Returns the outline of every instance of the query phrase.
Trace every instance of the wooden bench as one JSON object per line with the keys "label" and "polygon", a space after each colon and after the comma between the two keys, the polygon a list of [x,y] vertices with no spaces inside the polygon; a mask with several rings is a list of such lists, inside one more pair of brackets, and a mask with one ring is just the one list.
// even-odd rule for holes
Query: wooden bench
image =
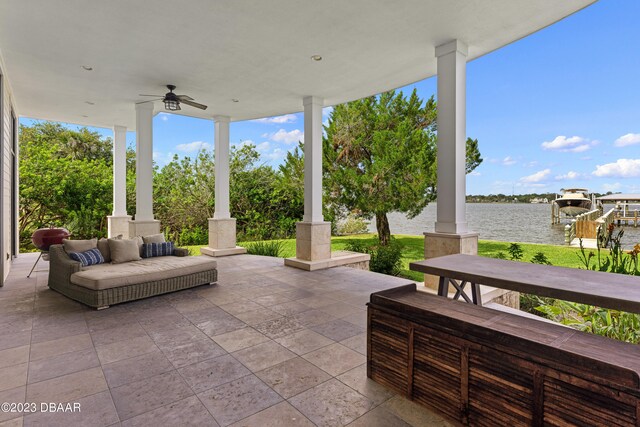
{"label": "wooden bench", "polygon": [[416,291],[414,284],[372,294],[368,307],[368,327],[367,370],[368,376],[419,403],[433,408],[464,424],[481,426],[550,425],[640,426],[640,347],[560,326]]}

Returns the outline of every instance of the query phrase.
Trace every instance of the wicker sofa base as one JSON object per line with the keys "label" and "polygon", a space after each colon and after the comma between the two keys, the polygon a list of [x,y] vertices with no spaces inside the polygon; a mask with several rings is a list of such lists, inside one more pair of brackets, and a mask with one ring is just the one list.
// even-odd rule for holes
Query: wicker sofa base
{"label": "wicker sofa base", "polygon": [[205,271],[186,275],[173,278],[113,288],[102,290],[93,290],[70,283],[50,282],[48,287],[70,298],[87,305],[96,308],[105,308],[111,305],[190,288],[206,284],[214,283],[217,279],[217,268]]}

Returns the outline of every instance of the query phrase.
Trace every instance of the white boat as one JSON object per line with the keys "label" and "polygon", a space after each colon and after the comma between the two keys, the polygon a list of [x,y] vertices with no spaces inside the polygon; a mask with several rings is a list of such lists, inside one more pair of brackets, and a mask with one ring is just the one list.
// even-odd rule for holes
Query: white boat
{"label": "white boat", "polygon": [[572,217],[590,211],[592,206],[592,202],[589,196],[589,193],[587,189],[573,188],[571,189],[561,189],[562,193],[560,197],[556,198],[555,202],[559,207],[560,212]]}

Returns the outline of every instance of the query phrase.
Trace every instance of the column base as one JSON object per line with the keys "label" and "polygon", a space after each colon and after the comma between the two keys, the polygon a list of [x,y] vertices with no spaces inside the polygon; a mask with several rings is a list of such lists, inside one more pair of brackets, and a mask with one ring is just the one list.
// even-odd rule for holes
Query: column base
{"label": "column base", "polygon": [[124,239],[129,239],[130,226],[129,224],[131,220],[132,216],[128,215],[123,215],[119,216],[107,216],[108,230],[108,239],[120,235],[122,235]]}
{"label": "column base", "polygon": [[330,253],[330,258],[326,259],[312,261],[295,258],[286,258],[283,265],[308,271],[312,271],[341,266],[364,270],[369,270],[370,255],[346,251],[338,251]]}
{"label": "column base", "polygon": [[201,248],[201,254],[216,257],[241,254],[246,253],[246,249],[241,247],[236,246],[236,218],[231,218],[219,219],[209,218],[209,240],[208,247]]}
{"label": "column base", "polygon": [[[425,259],[429,259],[447,255],[458,254],[462,254],[477,255],[478,241],[479,234],[471,232],[458,234],[454,233],[425,232]],[[438,276],[428,275],[424,274],[425,286],[437,290],[438,288]]]}
{"label": "column base", "polygon": [[146,236],[155,234],[159,234],[161,231],[161,225],[159,220],[133,220],[129,222],[129,237],[140,236]]}
{"label": "column base", "polygon": [[326,260],[331,258],[331,223],[323,221],[321,222],[298,222],[296,225],[296,258],[301,260],[310,261]]}

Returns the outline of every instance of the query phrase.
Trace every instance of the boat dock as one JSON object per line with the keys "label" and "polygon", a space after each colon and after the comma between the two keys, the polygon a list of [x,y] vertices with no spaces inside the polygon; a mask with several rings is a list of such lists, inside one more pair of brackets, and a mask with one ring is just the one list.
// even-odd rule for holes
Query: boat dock
{"label": "boat dock", "polygon": [[612,195],[603,196],[596,199],[599,204],[615,204],[614,222],[618,225],[632,225],[637,228],[640,223],[640,216],[639,212],[640,208],[640,194],[610,194]]}

